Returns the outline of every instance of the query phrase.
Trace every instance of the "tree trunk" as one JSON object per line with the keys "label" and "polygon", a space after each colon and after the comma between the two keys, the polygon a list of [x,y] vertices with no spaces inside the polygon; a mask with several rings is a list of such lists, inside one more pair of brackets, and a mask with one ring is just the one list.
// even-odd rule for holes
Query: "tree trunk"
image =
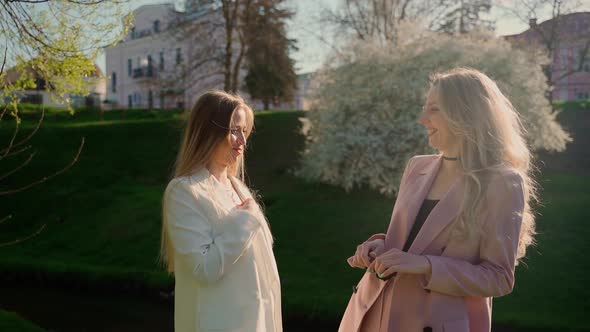
{"label": "tree trunk", "polygon": [[232,32],[230,24],[226,24],[226,42],[224,62],[224,91],[230,91],[231,87],[231,71],[232,65],[231,67],[232,53]]}
{"label": "tree trunk", "polygon": [[231,86],[232,92],[237,92],[239,88],[240,72],[241,66],[247,47],[243,29],[249,24],[250,12],[250,8],[251,0],[246,0],[244,6],[243,10],[244,14],[243,21],[237,28],[237,32],[239,37],[240,46],[239,44],[239,53],[233,68],[233,74]]}
{"label": "tree trunk", "polygon": [[264,110],[269,110],[269,108],[270,100],[268,98],[264,98],[263,100]]}
{"label": "tree trunk", "polygon": [[[222,8],[225,21],[226,43],[225,47],[224,66],[224,91],[236,92],[233,89],[232,79],[232,75],[233,39],[233,31],[236,26],[237,14],[240,5],[240,1],[223,0],[222,3]],[[231,7],[233,1],[233,8]]]}

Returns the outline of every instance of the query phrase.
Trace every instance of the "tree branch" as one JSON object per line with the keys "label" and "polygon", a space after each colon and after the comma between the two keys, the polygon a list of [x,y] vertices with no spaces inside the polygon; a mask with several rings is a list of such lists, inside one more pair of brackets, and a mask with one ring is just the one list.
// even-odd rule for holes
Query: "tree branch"
{"label": "tree branch", "polygon": [[15,173],[26,166],[26,165],[30,163],[30,162],[33,158],[35,154],[34,152],[30,154],[28,159],[27,160],[17,167],[1,176],[0,177],[0,181]]}
{"label": "tree branch", "polygon": [[[10,150],[11,149],[20,146],[25,143],[29,141],[36,133],[39,129],[43,120],[45,115],[45,110],[43,106],[42,109],[41,116],[38,121],[36,126],[30,134],[26,137],[20,141],[15,144],[12,144],[14,139],[16,136],[18,129],[18,122],[16,126],[14,135],[10,145],[4,149],[0,150],[0,153],[4,153],[4,156],[0,157],[0,161],[4,158],[9,156],[8,154]],[[17,107],[17,111],[18,113],[18,109]],[[5,109],[6,111],[6,106]],[[1,115],[0,118],[1,120]]]}
{"label": "tree branch", "polygon": [[26,151],[31,149],[33,147],[29,145],[17,150],[14,150],[9,153],[0,159],[1,160],[5,158],[11,157],[19,154]]}
{"label": "tree branch", "polygon": [[25,237],[21,238],[8,242],[0,243],[0,248],[18,244],[28,240],[37,236],[46,228],[46,224],[43,224],[38,230],[31,234]]}
{"label": "tree branch", "polygon": [[4,154],[1,157],[0,155],[0,160],[1,160],[7,157],[9,153],[13,146],[15,140],[18,133],[20,124],[19,123],[16,119],[15,121],[15,128],[12,136],[7,147],[0,151],[0,153]]}
{"label": "tree branch", "polygon": [[48,176],[46,176],[40,179],[22,187],[15,189],[0,192],[0,196],[12,194],[16,193],[21,192],[41,183],[46,182],[46,181],[63,173],[73,166],[78,160],[84,145],[85,139],[86,138],[82,137],[80,146],[75,156],[71,162],[66,166],[62,169]]}
{"label": "tree branch", "polygon": [[8,215],[6,216],[1,219],[0,220],[0,225],[7,221],[8,219],[9,221],[12,217],[12,215]]}
{"label": "tree branch", "polygon": [[583,70],[590,48],[590,38],[588,38],[584,47],[580,53],[580,57],[578,61],[577,65],[575,68],[571,69],[560,76],[557,80],[558,81],[559,81],[566,77]]}
{"label": "tree branch", "polygon": [[2,64],[0,68],[0,75],[1,77],[4,72],[5,66],[7,59],[8,43],[6,46],[5,44],[4,54]]}

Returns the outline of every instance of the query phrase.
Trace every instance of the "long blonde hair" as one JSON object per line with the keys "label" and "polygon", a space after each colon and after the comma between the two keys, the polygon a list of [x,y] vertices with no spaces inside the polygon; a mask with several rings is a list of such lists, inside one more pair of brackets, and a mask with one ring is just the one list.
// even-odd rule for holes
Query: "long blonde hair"
{"label": "long blonde hair", "polygon": [[536,185],[532,175],[532,157],[526,142],[523,129],[518,114],[511,103],[500,90],[496,83],[483,73],[471,68],[456,68],[449,71],[432,75],[430,93],[435,93],[438,98],[440,108],[449,125],[450,129],[460,142],[460,164],[464,173],[465,187],[460,213],[456,221],[456,234],[468,235],[481,228],[478,212],[485,205],[483,201],[490,179],[503,170],[510,169],[518,173],[522,177],[525,202],[517,255],[518,260],[525,255],[527,246],[534,243],[535,227],[535,219],[529,203],[537,200]]}
{"label": "long blonde hair", "polygon": [[[234,112],[238,109],[242,109],[246,112],[247,132],[248,137],[253,128],[254,120],[253,111],[241,97],[221,91],[210,91],[200,96],[186,118],[182,140],[175,164],[174,177],[188,176],[205,167],[212,158],[216,147],[225,140],[229,140],[229,130]],[[166,227],[166,194],[162,203],[163,207],[160,251],[159,260],[169,273],[174,273],[174,258],[172,246]],[[244,182],[244,158],[242,154],[233,164],[228,166],[228,175],[235,176]]]}

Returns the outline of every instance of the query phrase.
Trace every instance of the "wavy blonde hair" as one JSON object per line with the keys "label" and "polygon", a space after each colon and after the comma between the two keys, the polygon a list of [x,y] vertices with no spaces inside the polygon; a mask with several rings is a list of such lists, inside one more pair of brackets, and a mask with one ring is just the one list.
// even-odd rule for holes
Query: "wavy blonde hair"
{"label": "wavy blonde hair", "polygon": [[[176,161],[173,177],[188,176],[205,167],[211,160],[217,146],[225,140],[230,140],[230,128],[233,115],[238,108],[246,111],[247,137],[252,132],[254,123],[254,115],[252,110],[240,96],[220,91],[210,91],[200,96],[186,118],[182,139]],[[165,214],[166,206],[166,194],[163,199],[161,238],[159,261],[170,273],[174,273],[174,258],[172,245],[167,231]],[[228,167],[228,175],[237,177],[244,182],[244,159],[243,155]]]}
{"label": "wavy blonde hair", "polygon": [[532,157],[524,136],[525,131],[520,121],[518,114],[513,106],[494,81],[481,72],[470,68],[456,68],[449,71],[431,75],[431,84],[430,93],[436,93],[442,114],[448,122],[450,130],[460,140],[460,164],[464,173],[465,191],[459,216],[456,221],[454,234],[469,235],[477,230],[481,230],[481,220],[477,217],[479,209],[483,209],[483,198],[492,177],[507,169],[513,170],[520,175],[523,181],[524,204],[518,250],[516,256],[518,261],[525,256],[526,248],[534,243],[535,227],[535,220],[530,203],[537,200],[536,184],[532,176]]}

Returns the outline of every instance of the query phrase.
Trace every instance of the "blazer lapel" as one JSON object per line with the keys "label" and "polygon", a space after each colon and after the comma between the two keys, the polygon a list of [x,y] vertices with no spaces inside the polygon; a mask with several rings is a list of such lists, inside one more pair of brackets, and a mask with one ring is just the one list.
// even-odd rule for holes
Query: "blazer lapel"
{"label": "blazer lapel", "polygon": [[[441,165],[442,158],[439,156],[416,174],[414,179],[410,179],[402,196],[398,196],[386,238],[386,248],[403,248],[423,201],[428,193]],[[399,218],[395,221],[393,218]]]}
{"label": "blazer lapel", "polygon": [[461,179],[456,179],[451,187],[433,209],[427,218],[408,251],[409,253],[418,254],[422,254],[428,245],[456,218],[459,213],[462,183]]}

